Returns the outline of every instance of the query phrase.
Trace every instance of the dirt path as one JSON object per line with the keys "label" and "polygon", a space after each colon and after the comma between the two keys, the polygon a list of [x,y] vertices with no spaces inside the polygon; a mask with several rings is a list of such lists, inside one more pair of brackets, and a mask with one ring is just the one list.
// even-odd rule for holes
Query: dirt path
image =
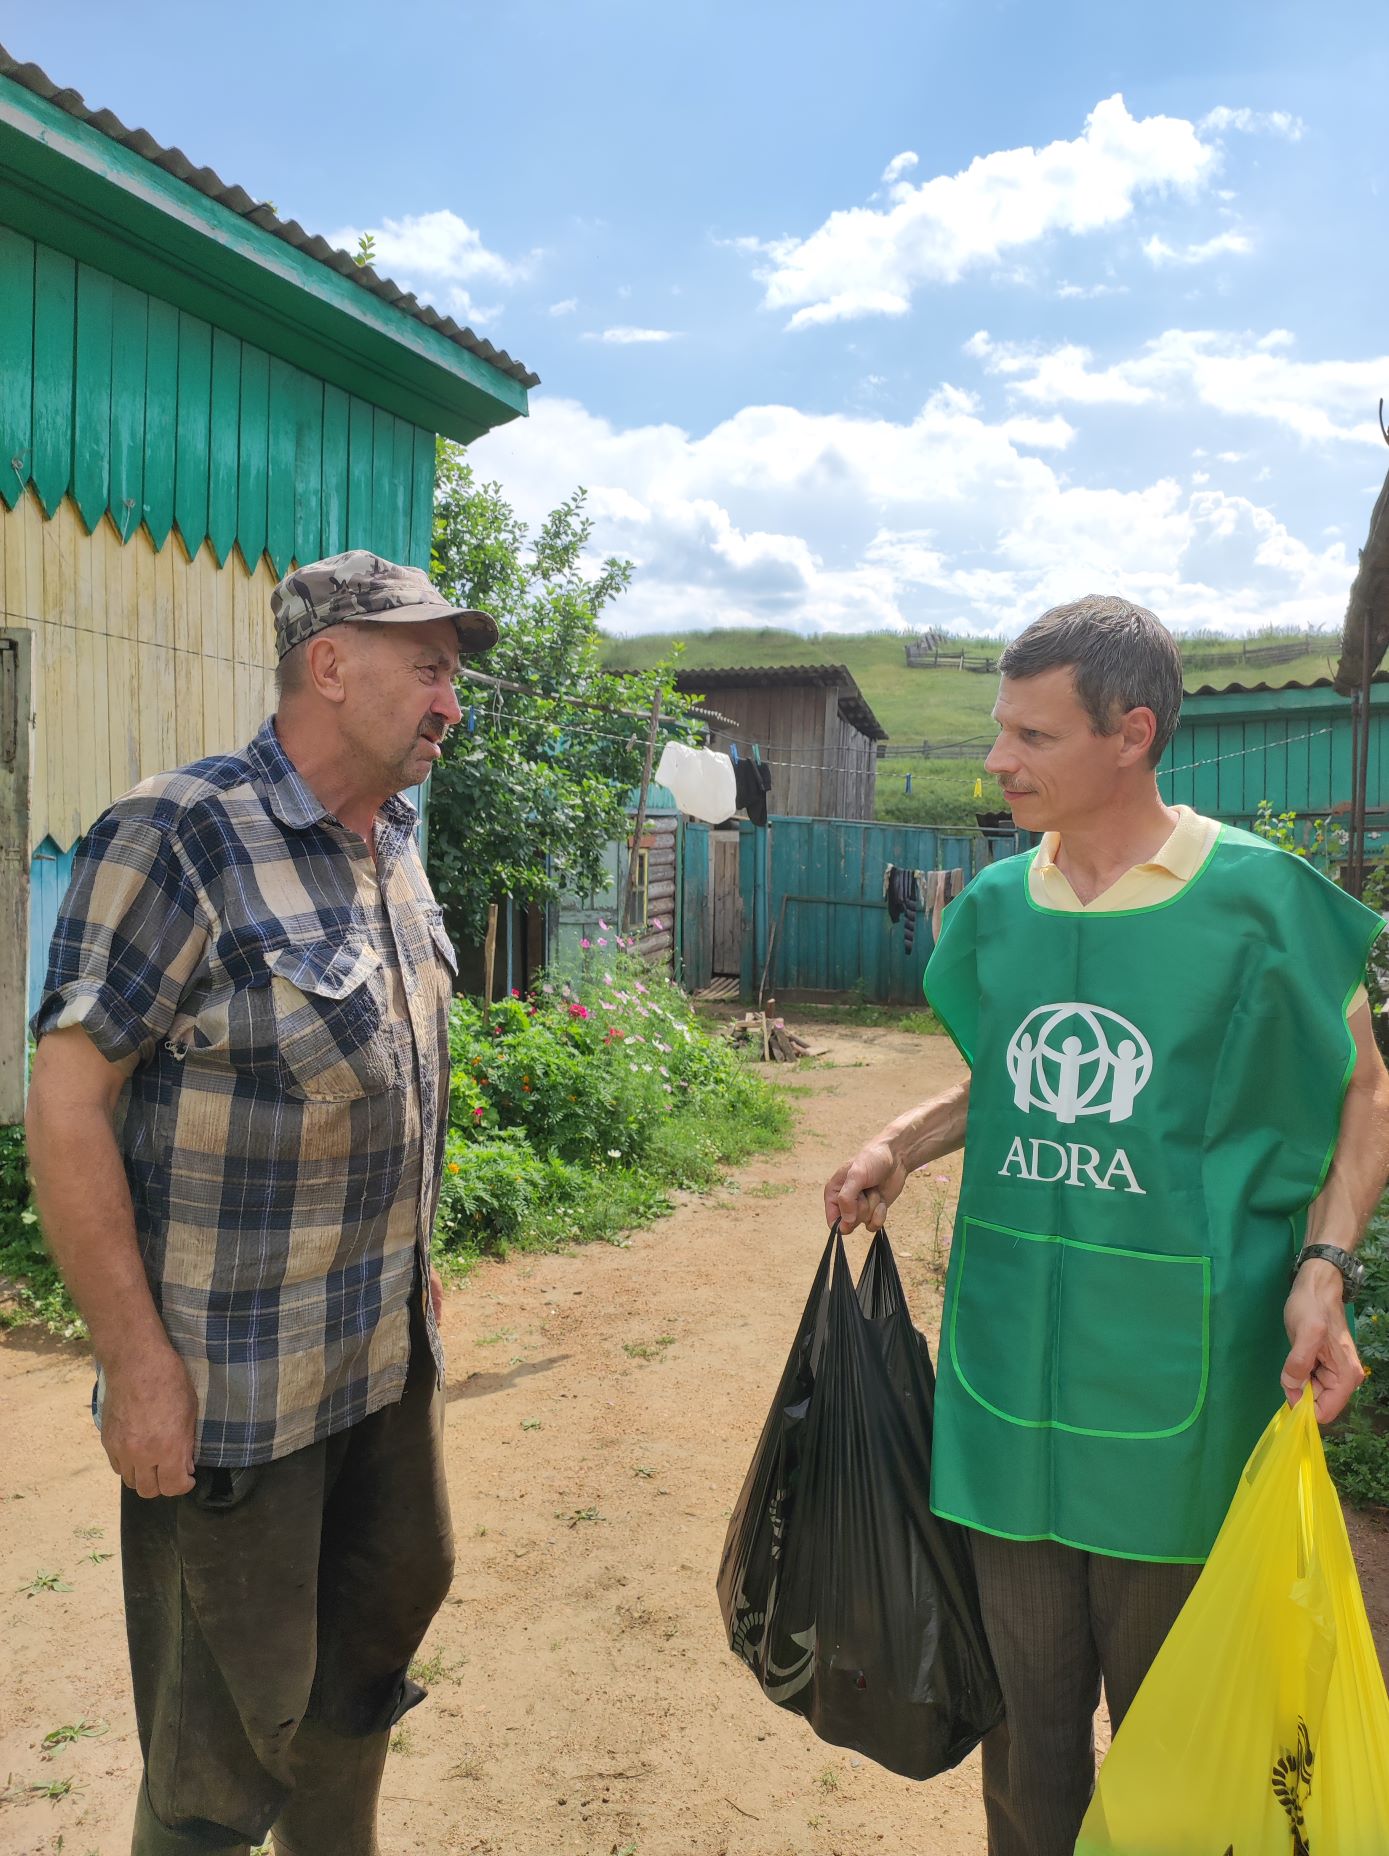
{"label": "dirt path", "polygon": [[[743,1167],[732,1190],[688,1204],[629,1244],[485,1267],[449,1298],[444,1325],[452,1378],[448,1450],[458,1552],[455,1587],[422,1652],[433,1665],[430,1700],[407,1719],[387,1772],[382,1845],[389,1854],[507,1856],[984,1856],[976,1763],[919,1787],[817,1741],[802,1722],[770,1706],[725,1648],[713,1585],[725,1527],[805,1297],[822,1238],[820,1182],[859,1138],[957,1072],[946,1041],[875,1032],[824,1032],[836,1066],[809,1072],[796,1150]],[[9,1338],[0,1348],[0,1771],[22,1785],[75,1779],[70,1796],[0,1807],[0,1853],[124,1856],[138,1766],[120,1620],[115,1488],[85,1413],[91,1372],[74,1352]],[[917,1322],[933,1334],[939,1311],[932,1249],[954,1199],[955,1164],[913,1185],[893,1225],[894,1243]],[[1389,1529],[1351,1517],[1381,1655],[1389,1651]],[[85,1718],[110,1728],[43,1757],[44,1733]],[[72,1589],[21,1595],[20,1588],[53,1571]]]}

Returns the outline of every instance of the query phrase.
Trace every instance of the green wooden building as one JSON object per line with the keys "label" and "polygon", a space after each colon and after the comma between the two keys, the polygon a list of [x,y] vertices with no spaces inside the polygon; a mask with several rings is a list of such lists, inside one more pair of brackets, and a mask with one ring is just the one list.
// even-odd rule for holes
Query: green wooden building
{"label": "green wooden building", "polygon": [[[1301,818],[1348,817],[1352,797],[1351,704],[1324,678],[1305,684],[1205,687],[1186,695],[1178,730],[1159,765],[1159,789],[1165,801],[1188,804],[1203,814],[1248,827],[1266,799],[1277,813],[1293,811]],[[1378,674],[1372,691],[1367,792],[1368,848],[1374,853],[1389,840],[1389,674]]]}
{"label": "green wooden building", "polygon": [[245,742],[273,707],[273,647],[268,592],[288,567],[357,546],[424,567],[429,564],[437,434],[465,443],[524,413],[537,377],[508,355],[141,129],[133,129],[0,50],[0,1123],[22,1112],[25,1021],[40,982],[48,937],[77,842],[109,802],[145,776]]}

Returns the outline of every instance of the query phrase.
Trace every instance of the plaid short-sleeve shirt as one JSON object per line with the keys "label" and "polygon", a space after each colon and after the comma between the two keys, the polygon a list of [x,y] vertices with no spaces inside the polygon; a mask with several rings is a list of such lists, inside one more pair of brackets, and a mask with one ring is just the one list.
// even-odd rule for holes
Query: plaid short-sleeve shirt
{"label": "plaid short-sleeve shirt", "polygon": [[79,1024],[111,1062],[139,1055],[115,1119],[144,1266],[167,1333],[190,1371],[199,1406],[195,1457],[200,1466],[235,1467],[268,1461],[345,1428],[401,1396],[408,1365],[410,1300],[421,1295],[436,1366],[443,1365],[425,1283],[448,1117],[448,1012],[456,960],[415,846],[415,809],[400,797],[378,813],[374,851],[327,813],[296,771],[268,721],[246,749],[146,781],[106,812],[83,842],[52,941],[45,994],[32,1026],[36,1035]]}

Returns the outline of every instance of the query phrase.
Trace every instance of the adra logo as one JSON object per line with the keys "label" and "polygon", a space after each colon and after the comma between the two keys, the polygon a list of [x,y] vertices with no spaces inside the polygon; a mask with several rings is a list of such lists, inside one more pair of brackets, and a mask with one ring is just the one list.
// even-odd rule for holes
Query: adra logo
{"label": "adra logo", "polygon": [[[1042,1005],[1028,1014],[1010,1039],[1005,1058],[1015,1107],[1026,1115],[1038,1109],[1068,1127],[1085,1117],[1105,1116],[1112,1125],[1127,1121],[1154,1068],[1151,1046],[1137,1026],[1109,1009],[1075,1001]],[[1107,1154],[1088,1144],[1017,1136],[1011,1144],[999,1175],[1037,1183],[1145,1194],[1122,1147]]]}
{"label": "adra logo", "polygon": [[1079,1118],[1104,1115],[1114,1124],[1131,1118],[1136,1098],[1152,1075],[1152,1048],[1137,1026],[1113,1011],[1088,1004],[1071,1002],[1039,1006],[1024,1019],[1009,1042],[1006,1060],[1016,1108],[1027,1114],[1035,1108],[1051,1114],[1060,1124],[1074,1124]]}

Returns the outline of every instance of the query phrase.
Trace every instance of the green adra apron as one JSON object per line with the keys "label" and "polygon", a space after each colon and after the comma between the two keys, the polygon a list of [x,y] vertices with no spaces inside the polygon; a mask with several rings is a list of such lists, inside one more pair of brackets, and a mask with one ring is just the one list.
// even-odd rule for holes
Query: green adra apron
{"label": "green adra apron", "polygon": [[1031,900],[1027,855],[989,866],[951,906],[926,974],[925,993],[972,1068],[963,1182],[947,1285],[936,1411],[932,1505],[939,1514],[1008,1538],[1048,1538],[1111,1555],[1194,1562],[1207,1556],[1249,1451],[1277,1405],[1287,1344],[1281,1317],[1306,1212],[1330,1165],[1355,1052],[1345,1018],[1382,920],[1298,859],[1245,832],[1226,827],[1202,869],[1169,903],[1101,914],[1052,911]]}

